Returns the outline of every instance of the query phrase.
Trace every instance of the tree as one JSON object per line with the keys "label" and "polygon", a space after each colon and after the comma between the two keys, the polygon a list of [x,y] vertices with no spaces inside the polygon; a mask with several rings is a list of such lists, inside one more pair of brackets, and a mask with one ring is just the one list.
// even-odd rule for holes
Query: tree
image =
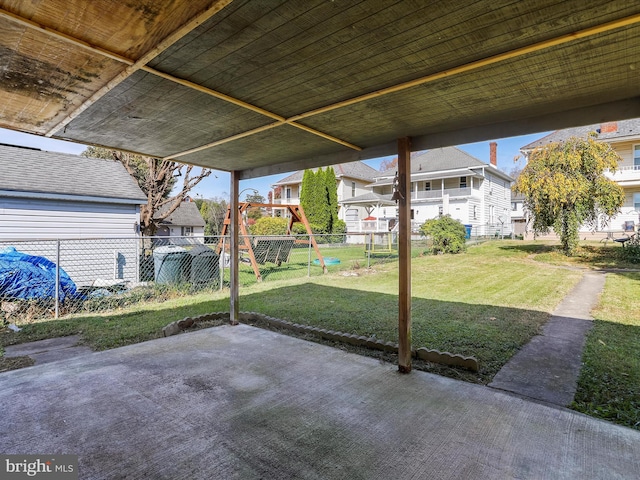
{"label": "tree", "polygon": [[196,199],[196,204],[198,205],[200,213],[205,221],[205,235],[215,236],[221,234],[228,207],[228,202],[222,198],[215,198],[211,199]]}
{"label": "tree", "polygon": [[[256,191],[252,194],[247,193],[244,201],[247,203],[256,204],[265,204],[265,198],[260,193]],[[262,207],[249,207],[247,210],[247,217],[255,221],[263,216]]]}
{"label": "tree", "polygon": [[[211,174],[211,170],[203,168],[198,175],[192,176],[193,166],[183,164],[173,161],[143,156],[100,147],[89,146],[82,154],[82,156],[95,158],[110,159],[120,162],[128,172],[137,182],[140,188],[147,197],[147,203],[141,207],[140,214],[141,231],[143,236],[153,236],[157,232],[160,222],[170,216],[186,198],[188,194],[198,183]],[[182,187],[172,195],[175,186],[182,175]]]}
{"label": "tree", "polygon": [[316,225],[321,231],[314,233],[332,233],[328,230],[330,227],[331,215],[329,209],[327,187],[323,171],[320,167],[315,173],[311,170],[305,170],[301,186],[300,203],[310,224]]}
{"label": "tree", "polygon": [[620,158],[609,144],[596,141],[596,134],[590,134],[586,139],[573,137],[562,143],[552,143],[534,150],[530,153],[527,165],[516,180],[515,191],[525,195],[525,206],[533,217],[533,228],[536,233],[546,233],[551,226],[560,237],[563,251],[566,255],[574,255],[578,242],[578,231],[581,223],[593,228],[606,226],[612,217],[617,214],[624,201],[624,193],[621,187],[604,175],[605,170],[615,171]]}
{"label": "tree", "polygon": [[338,215],[338,209],[337,184],[335,173],[333,168],[329,165],[324,173],[325,190],[327,201],[328,218],[327,233],[335,233],[335,228],[339,220]]}
{"label": "tree", "polygon": [[431,252],[434,254],[443,253],[450,253],[454,254],[462,252],[466,249],[466,229],[462,223],[448,215],[445,215],[437,218],[428,220],[420,227],[422,234],[430,238],[432,242]]}
{"label": "tree", "polygon": [[379,171],[383,172],[390,169],[398,167],[397,166],[398,158],[396,157],[392,159],[383,160],[380,165],[379,170]]}

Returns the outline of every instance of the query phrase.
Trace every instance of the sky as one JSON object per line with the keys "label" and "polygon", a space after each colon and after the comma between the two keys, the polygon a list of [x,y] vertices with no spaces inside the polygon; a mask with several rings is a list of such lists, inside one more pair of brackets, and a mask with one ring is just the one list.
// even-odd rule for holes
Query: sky
{"label": "sky", "polygon": [[[37,148],[48,151],[74,154],[79,156],[87,147],[83,145],[4,129],[0,129],[0,143]],[[492,140],[497,142],[497,156],[498,168],[508,173],[515,165],[514,158],[518,156],[520,147],[540,138],[550,132],[540,132],[542,133]],[[192,192],[192,197],[209,198],[228,198],[230,189],[230,173],[221,171],[213,171],[211,175],[202,181]],[[272,184],[289,175],[287,173],[248,180],[240,181],[240,199],[243,200],[247,194],[253,194],[253,189],[257,190],[266,200]],[[489,163],[489,141],[460,145],[458,147],[483,162]],[[377,170],[384,159],[389,159],[393,156],[369,160],[364,162]]]}

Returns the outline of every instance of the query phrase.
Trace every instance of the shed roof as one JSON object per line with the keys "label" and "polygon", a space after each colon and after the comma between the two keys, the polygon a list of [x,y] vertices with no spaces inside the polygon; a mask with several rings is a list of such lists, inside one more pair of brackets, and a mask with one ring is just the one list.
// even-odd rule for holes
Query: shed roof
{"label": "shed roof", "polygon": [[35,149],[0,144],[0,191],[1,195],[36,196],[43,198],[64,199],[82,198],[86,200],[138,204],[146,203],[147,199],[135,181],[128,173],[122,164],[114,160],[87,158],[69,154],[43,151]]}
{"label": "shed roof", "polygon": [[460,8],[459,2],[282,0],[192,0],[184,3],[173,0],[40,0],[36,2],[0,0],[0,93],[0,127],[131,151],[239,173],[240,179],[395,154],[397,138],[411,136],[414,151],[616,119],[640,117],[640,84],[635,73],[640,55],[640,2],[588,0],[543,0],[532,2],[477,0]]}
{"label": "shed roof", "polygon": [[[195,202],[183,201],[174,212],[173,212],[166,218],[159,222],[164,225],[203,227],[206,225],[204,220]],[[169,209],[171,205],[167,204],[154,213],[154,217],[158,217]]]}

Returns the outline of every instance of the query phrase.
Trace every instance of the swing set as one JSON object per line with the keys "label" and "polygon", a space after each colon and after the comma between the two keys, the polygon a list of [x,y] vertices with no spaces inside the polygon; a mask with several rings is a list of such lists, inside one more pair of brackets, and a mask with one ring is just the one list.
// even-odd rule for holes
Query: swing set
{"label": "swing set", "polygon": [[[294,244],[311,244],[315,251],[320,265],[324,274],[328,271],[302,207],[298,205],[288,205],[242,202],[238,204],[239,210],[239,230],[242,237],[239,250],[247,253],[258,283],[263,280],[259,269],[259,264],[274,263],[279,266],[288,262]],[[246,213],[251,208],[286,208],[290,215],[286,236],[254,236],[252,240],[248,231],[246,220]],[[223,241],[228,232],[231,224],[231,211],[229,206],[224,222],[221,236],[215,251],[219,255],[229,252],[230,246]],[[297,239],[292,234],[292,227],[294,223],[303,223],[310,239],[306,240]]]}

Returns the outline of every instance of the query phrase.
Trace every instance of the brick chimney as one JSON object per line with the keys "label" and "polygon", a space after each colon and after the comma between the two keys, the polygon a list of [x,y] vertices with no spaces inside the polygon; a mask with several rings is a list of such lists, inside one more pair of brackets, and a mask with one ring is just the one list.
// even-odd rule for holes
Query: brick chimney
{"label": "brick chimney", "polygon": [[618,128],[616,120],[612,122],[610,122],[602,123],[600,129],[600,133],[613,133],[617,132]]}
{"label": "brick chimney", "polygon": [[489,147],[490,145],[490,164],[496,168],[497,168],[497,143],[495,142],[490,142]]}

